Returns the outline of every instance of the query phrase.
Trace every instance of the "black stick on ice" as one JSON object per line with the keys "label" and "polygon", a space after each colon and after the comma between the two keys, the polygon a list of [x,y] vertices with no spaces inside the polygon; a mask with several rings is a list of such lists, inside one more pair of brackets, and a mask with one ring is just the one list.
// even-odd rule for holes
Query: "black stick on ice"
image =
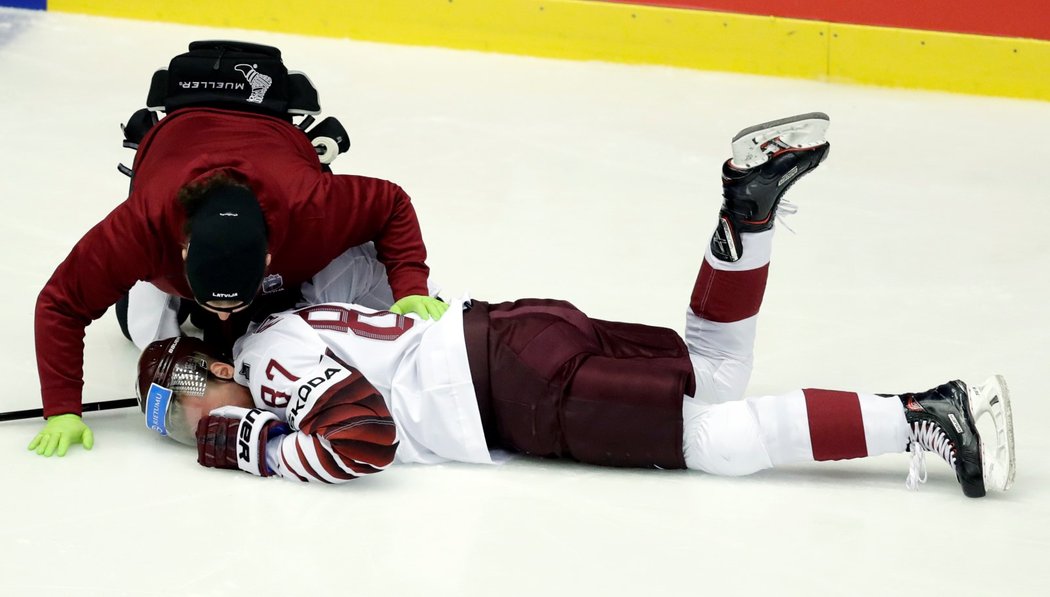
{"label": "black stick on ice", "polygon": [[[136,398],[127,398],[118,400],[86,403],[82,405],[82,412],[86,413],[90,412],[107,410],[137,406],[138,402]],[[0,422],[43,417],[43,408],[4,412],[0,413]]]}

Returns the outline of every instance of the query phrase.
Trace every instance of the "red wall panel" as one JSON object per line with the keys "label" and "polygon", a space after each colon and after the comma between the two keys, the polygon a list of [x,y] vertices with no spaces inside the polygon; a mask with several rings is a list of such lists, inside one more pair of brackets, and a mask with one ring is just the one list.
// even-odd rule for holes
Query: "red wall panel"
{"label": "red wall panel", "polygon": [[857,24],[1050,40],[1050,0],[888,0],[617,0],[608,0],[619,3],[701,9],[759,15],[766,15]]}

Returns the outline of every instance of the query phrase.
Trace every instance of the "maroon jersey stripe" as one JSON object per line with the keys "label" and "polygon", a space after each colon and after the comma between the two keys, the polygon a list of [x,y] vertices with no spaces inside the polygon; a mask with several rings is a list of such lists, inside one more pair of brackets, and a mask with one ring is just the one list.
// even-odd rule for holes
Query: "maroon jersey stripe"
{"label": "maroon jersey stripe", "polygon": [[343,440],[357,440],[379,445],[391,446],[397,443],[396,427],[388,420],[373,418],[359,419],[339,426],[326,429],[322,436],[330,441]]}
{"label": "maroon jersey stripe", "polygon": [[[330,403],[326,408],[314,415],[319,420],[329,419],[335,412],[344,417],[363,416],[389,418],[390,414],[385,402],[382,397],[377,394],[372,394],[353,401]],[[311,420],[311,424],[317,425],[317,421]]]}
{"label": "maroon jersey stripe", "polygon": [[866,457],[867,452],[863,420],[857,393],[815,389],[803,389],[808,416],[813,456],[816,461],[836,460]]}
{"label": "maroon jersey stripe", "polygon": [[351,372],[351,377],[343,380],[326,389],[324,393],[315,402],[306,416],[301,419],[300,428],[304,430],[307,423],[315,414],[324,410],[331,401],[335,400],[349,402],[354,402],[361,397],[356,397],[350,392],[345,391],[347,387],[355,385],[356,381],[360,380],[367,389],[361,394],[365,394],[368,391],[375,391],[371,384],[364,380],[360,374],[355,372]]}
{"label": "maroon jersey stripe", "polygon": [[376,415],[386,417],[390,414],[385,401],[379,393],[373,389],[372,393],[366,395],[359,399],[356,403],[373,411]]}
{"label": "maroon jersey stripe", "polygon": [[702,264],[691,295],[690,306],[694,314],[706,320],[723,323],[739,321],[756,315],[759,311],[764,295],[768,274],[768,263],[754,270],[736,271],[716,270],[705,260]]}
{"label": "maroon jersey stripe", "polygon": [[[298,433],[295,438],[296,449],[300,460],[306,472],[310,479],[320,481],[326,483],[331,483],[316,471],[308,460],[302,448],[301,440],[306,436]],[[306,438],[312,440],[314,438]]]}
{"label": "maroon jersey stripe", "polygon": [[383,470],[366,462],[361,462],[351,458],[348,457],[340,459],[341,464],[348,469],[349,469],[359,476],[374,474]]}
{"label": "maroon jersey stripe", "polygon": [[308,479],[299,474],[290,464],[286,458],[284,454],[284,447],[283,442],[279,454],[280,458],[283,465],[283,470],[289,473],[301,481],[306,482],[308,481]]}
{"label": "maroon jersey stripe", "polygon": [[317,438],[312,438],[315,450],[318,455],[318,459],[324,469],[331,477],[342,480],[347,480],[356,479],[357,475],[349,473],[339,466],[335,458],[331,455]]}
{"label": "maroon jersey stripe", "polygon": [[396,452],[397,444],[379,444],[353,439],[346,440],[331,441],[332,448],[341,458],[344,462],[350,460],[371,465],[378,468],[386,467],[393,462]]}
{"label": "maroon jersey stripe", "polygon": [[[307,433],[315,433],[332,418],[326,413],[333,409],[341,409],[347,406],[360,406],[372,416],[381,416],[389,419],[390,415],[385,403],[372,385],[359,374],[355,374],[352,378],[345,380],[328,389],[317,401],[311,410],[300,422],[300,429]],[[348,414],[341,410],[341,414]]]}

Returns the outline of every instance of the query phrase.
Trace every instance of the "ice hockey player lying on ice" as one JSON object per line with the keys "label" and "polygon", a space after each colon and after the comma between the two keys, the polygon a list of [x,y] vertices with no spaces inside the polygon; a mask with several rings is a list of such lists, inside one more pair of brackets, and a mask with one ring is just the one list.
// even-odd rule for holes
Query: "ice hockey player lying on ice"
{"label": "ice hockey player lying on ice", "polygon": [[[924,451],[935,452],[953,468],[966,496],[983,497],[987,488],[1006,490],[1014,478],[1012,425],[1006,383],[998,376],[976,387],[955,380],[926,391],[891,396],[805,388],[777,396],[742,398],[752,366],[756,320],[765,288],[775,217],[784,190],[820,164],[828,153],[826,114],[812,113],[750,127],[734,138],[732,159],[723,166],[724,203],[691,296],[684,339],[669,329],[591,319],[567,302],[534,298],[493,304],[462,299],[453,302],[443,318],[434,322],[342,303],[319,304],[270,316],[235,343],[232,365],[210,355],[199,340],[184,337],[155,342],[144,351],[139,364],[138,390],[148,426],[181,442],[197,446],[200,465],[243,470],[256,475],[336,483],[378,472],[395,462],[435,463],[447,461],[490,463],[490,448],[610,466],[686,468],[722,475],[742,475],[793,462],[851,459],[893,452],[912,452],[909,487],[926,480]],[[983,415],[993,418],[995,437],[980,437],[974,421]]]}

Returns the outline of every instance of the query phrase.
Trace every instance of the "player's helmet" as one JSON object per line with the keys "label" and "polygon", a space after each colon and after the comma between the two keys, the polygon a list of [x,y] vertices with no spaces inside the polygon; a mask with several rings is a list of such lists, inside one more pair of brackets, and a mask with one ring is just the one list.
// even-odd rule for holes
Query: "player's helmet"
{"label": "player's helmet", "polygon": [[195,429],[190,428],[186,408],[204,397],[208,381],[213,377],[209,369],[210,362],[219,359],[212,354],[202,340],[191,337],[178,337],[151,343],[143,352],[138,362],[138,376],[136,386],[139,406],[145,415],[147,427],[184,444],[196,445]]}

